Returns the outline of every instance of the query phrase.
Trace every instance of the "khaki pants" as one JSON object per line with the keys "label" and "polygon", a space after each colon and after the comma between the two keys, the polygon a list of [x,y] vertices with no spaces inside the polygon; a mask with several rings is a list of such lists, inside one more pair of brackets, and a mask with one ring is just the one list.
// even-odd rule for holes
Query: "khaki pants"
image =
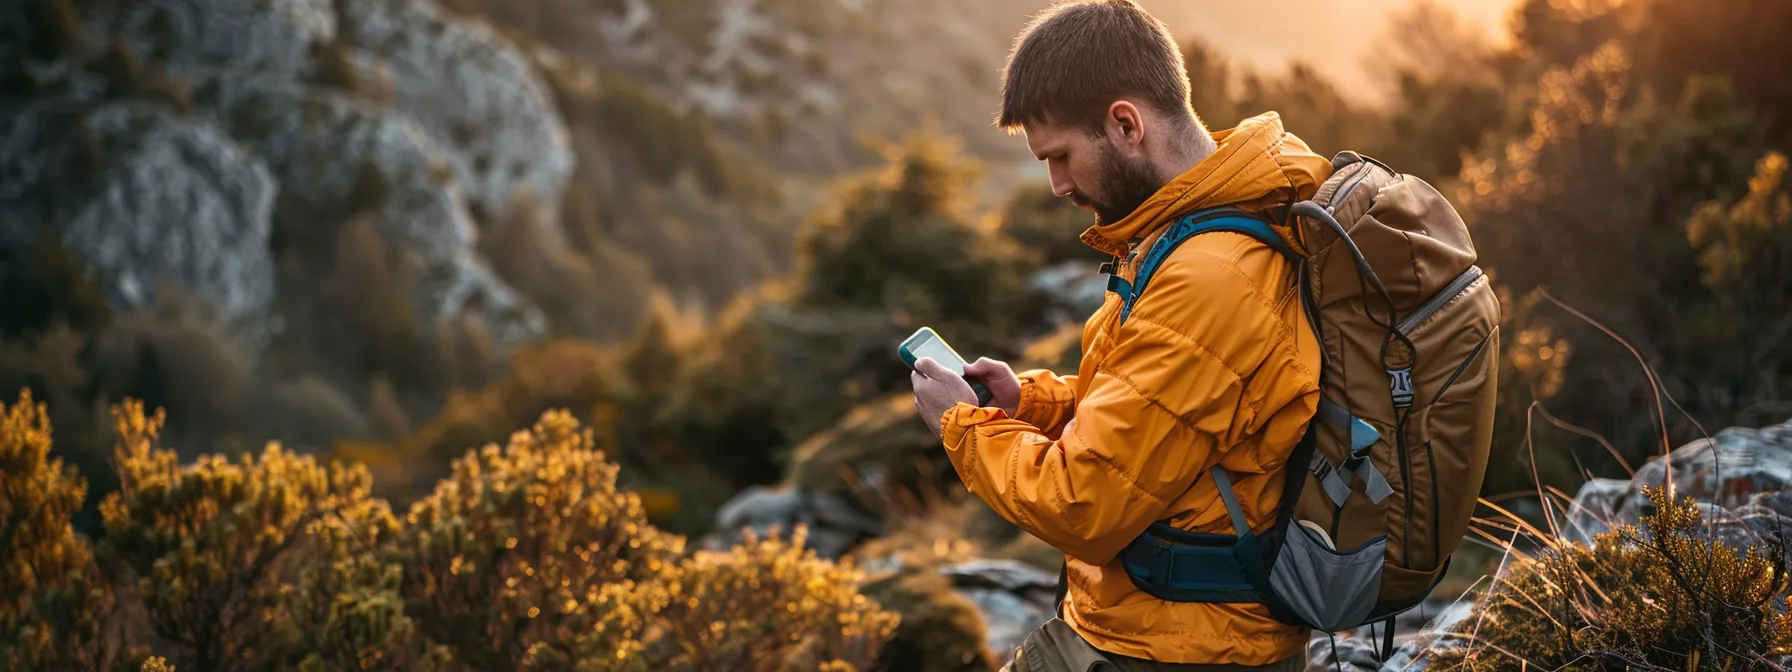
{"label": "khaki pants", "polygon": [[1161,663],[1103,652],[1090,645],[1078,635],[1062,620],[1054,618],[1028,635],[1009,663],[1002,668],[1002,672],[1282,672],[1302,672],[1306,666],[1306,654],[1302,653],[1280,662],[1259,666],[1220,664],[1183,664]]}

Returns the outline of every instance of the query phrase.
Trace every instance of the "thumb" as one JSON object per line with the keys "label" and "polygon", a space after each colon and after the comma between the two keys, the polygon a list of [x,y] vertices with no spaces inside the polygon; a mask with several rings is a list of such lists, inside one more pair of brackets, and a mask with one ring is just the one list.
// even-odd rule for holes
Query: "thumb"
{"label": "thumb", "polygon": [[1004,367],[1002,363],[987,357],[983,357],[969,364],[965,368],[965,375],[979,378],[1002,372]]}
{"label": "thumb", "polygon": [[987,357],[977,359],[977,360],[966,365],[964,372],[966,376],[979,377],[991,372],[990,361]]}
{"label": "thumb", "polygon": [[942,364],[931,358],[924,357],[916,362],[915,370],[928,378],[936,380],[947,380],[956,376]]}

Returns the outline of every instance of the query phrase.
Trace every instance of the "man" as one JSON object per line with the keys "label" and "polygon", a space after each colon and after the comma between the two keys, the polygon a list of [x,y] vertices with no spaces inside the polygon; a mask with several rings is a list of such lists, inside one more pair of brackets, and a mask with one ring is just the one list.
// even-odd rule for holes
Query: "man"
{"label": "man", "polygon": [[[1131,584],[1116,555],[1149,525],[1160,519],[1181,530],[1229,535],[1234,529],[1207,471],[1217,464],[1231,474],[1249,524],[1260,531],[1270,524],[1282,489],[1282,468],[1315,413],[1320,350],[1296,296],[1295,266],[1271,248],[1242,234],[1216,232],[1194,237],[1165,259],[1124,323],[1114,295],[1085,325],[1081,365],[1074,376],[1029,370],[1017,377],[1004,362],[983,359],[966,368],[993,392],[991,407],[978,407],[969,385],[933,360],[921,360],[913,377],[917,411],[940,436],[963,483],[1006,519],[1066,553],[1068,593],[1060,616],[1028,636],[1008,668],[1015,670],[1303,669],[1308,632],[1275,622],[1261,605],[1172,602],[1154,598]],[[1030,150],[1048,165],[1053,190],[1098,216],[1080,240],[1118,258],[1117,276],[1131,281],[1144,252],[1179,216],[1224,204],[1259,212],[1312,197],[1332,167],[1267,113],[1210,135],[1189,105],[1189,83],[1178,47],[1165,26],[1130,0],[1085,0],[1054,6],[1035,19],[1018,39],[1005,70],[999,126],[1024,134]],[[1291,230],[1277,223],[1278,234],[1293,243]]]}

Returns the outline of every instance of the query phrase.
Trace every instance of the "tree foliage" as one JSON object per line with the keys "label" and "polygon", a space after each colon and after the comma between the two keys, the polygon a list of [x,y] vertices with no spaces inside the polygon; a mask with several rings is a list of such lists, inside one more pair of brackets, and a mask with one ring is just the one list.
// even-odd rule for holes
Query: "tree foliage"
{"label": "tree foliage", "polygon": [[1004,357],[1013,351],[1025,317],[1025,273],[1031,266],[1022,249],[989,219],[976,219],[970,211],[968,185],[976,165],[953,154],[951,144],[920,136],[890,148],[886,167],[843,181],[835,198],[804,228],[792,276],[741,299],[723,312],[708,336],[692,345],[666,407],[657,416],[667,435],[699,457],[751,482],[775,481],[785,451],[837,421],[854,407],[908,387],[908,369],[894,356],[893,345],[922,325],[934,327],[968,357]]}

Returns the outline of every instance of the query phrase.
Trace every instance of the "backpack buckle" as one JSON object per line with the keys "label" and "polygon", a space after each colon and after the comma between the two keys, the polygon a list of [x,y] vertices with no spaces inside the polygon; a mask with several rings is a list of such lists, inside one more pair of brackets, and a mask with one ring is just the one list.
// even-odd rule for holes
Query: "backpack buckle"
{"label": "backpack buckle", "polygon": [[1390,389],[1393,405],[1399,409],[1411,408],[1415,396],[1410,367],[1398,369],[1391,369],[1387,371],[1390,376]]}

